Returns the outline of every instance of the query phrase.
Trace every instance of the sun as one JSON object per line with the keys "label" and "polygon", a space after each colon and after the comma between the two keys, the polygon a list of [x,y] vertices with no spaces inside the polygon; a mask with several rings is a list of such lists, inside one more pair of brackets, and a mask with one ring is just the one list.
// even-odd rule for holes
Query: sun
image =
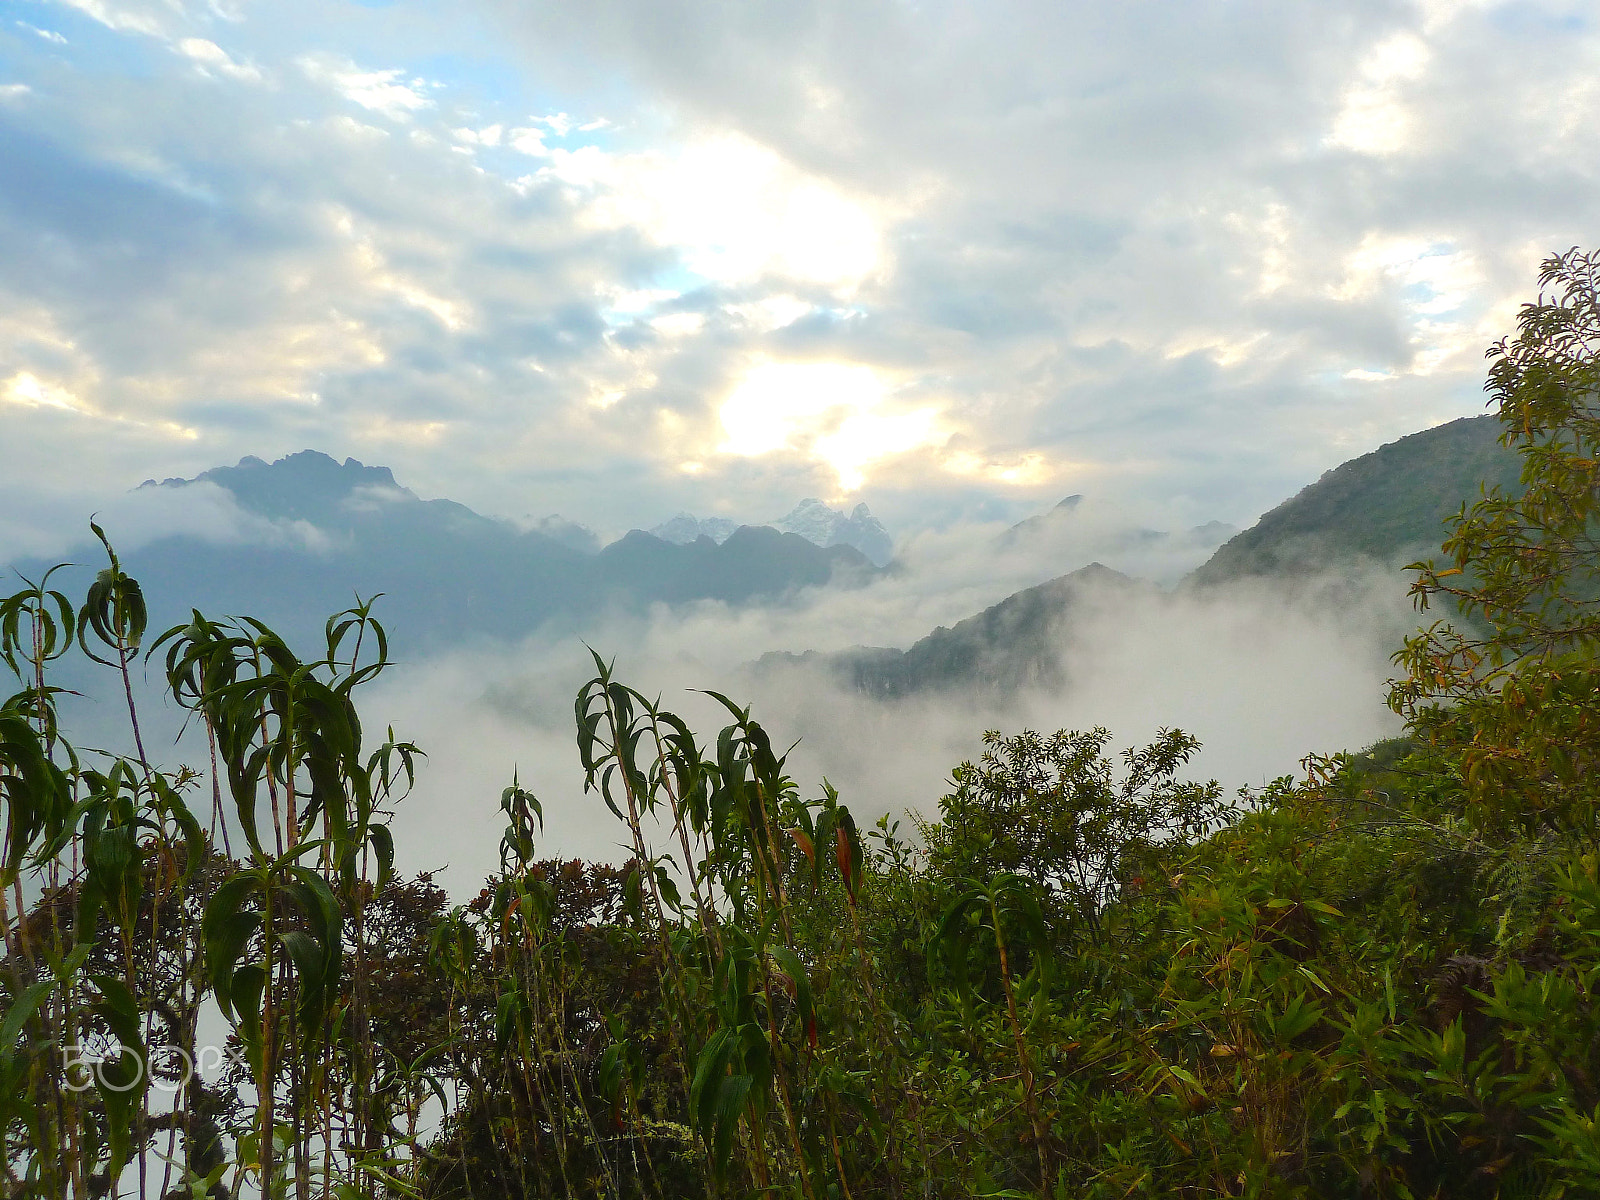
{"label": "sun", "polygon": [[929,406],[907,408],[895,402],[891,385],[878,370],[864,364],[832,362],[761,362],[749,369],[724,400],[719,413],[724,435],[720,452],[750,458],[782,451],[797,452],[834,470],[843,493],[857,491],[865,482],[867,467],[883,459],[944,441],[948,435],[941,428],[937,409]]}

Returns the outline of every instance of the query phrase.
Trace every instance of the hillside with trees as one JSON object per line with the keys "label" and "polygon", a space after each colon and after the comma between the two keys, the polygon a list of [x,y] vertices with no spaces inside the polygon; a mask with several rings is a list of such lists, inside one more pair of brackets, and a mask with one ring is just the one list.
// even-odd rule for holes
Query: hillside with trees
{"label": "hillside with trees", "polygon": [[1251,576],[1287,577],[1312,573],[1358,557],[1392,569],[1438,546],[1447,522],[1488,487],[1513,492],[1519,487],[1521,461],[1499,440],[1503,428],[1492,414],[1455,420],[1400,439],[1336,467],[1223,544],[1190,578],[1191,583],[1208,586]]}
{"label": "hillside with trees", "polygon": [[[388,636],[367,603],[335,614],[317,641],[291,645],[258,621],[192,614],[165,632],[148,626],[150,602],[113,550],[81,599],[42,574],[0,605],[0,649],[20,688],[0,709],[0,933],[0,1189],[6,1197],[306,1198],[937,1197],[1580,1197],[1600,1193],[1600,556],[1600,258],[1575,252],[1549,259],[1513,336],[1493,349],[1489,383],[1500,442],[1520,466],[1515,487],[1489,480],[1411,577],[1428,625],[1400,646],[1391,704],[1408,722],[1403,739],[1307,762],[1301,774],[1234,795],[1187,773],[1198,744],[1179,729],[1123,750],[1103,730],[991,732],[923,819],[862,829],[828,783],[789,777],[778,730],[727,697],[722,729],[698,732],[598,657],[574,705],[575,748],[593,799],[614,817],[626,862],[563,862],[546,855],[537,780],[508,781],[498,871],[456,903],[426,877],[398,878],[389,818],[426,760],[402,734],[364,729],[357,697],[388,663]],[[52,681],[69,656],[90,661],[129,720],[120,756],[69,744]],[[148,664],[206,741],[200,767],[163,768],[145,739],[130,675]]]}

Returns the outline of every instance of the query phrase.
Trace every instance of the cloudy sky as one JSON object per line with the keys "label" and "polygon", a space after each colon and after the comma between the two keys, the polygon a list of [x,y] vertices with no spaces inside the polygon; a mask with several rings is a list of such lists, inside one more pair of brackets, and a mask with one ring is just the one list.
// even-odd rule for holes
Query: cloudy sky
{"label": "cloudy sky", "polygon": [[678,509],[764,519],[808,495],[868,503],[897,532],[968,516],[1019,516],[1077,491],[1159,512],[1170,525],[1216,518],[1241,524],[1339,461],[1430,424],[1481,410],[1482,349],[1509,327],[1544,254],[1600,235],[1600,14],[1591,2],[1135,2],[900,0],[463,0],[377,4],[298,0],[0,0],[0,506],[43,524],[136,482],[309,447],[389,465],[415,490],[514,518],[558,511],[609,530],[654,523]]}

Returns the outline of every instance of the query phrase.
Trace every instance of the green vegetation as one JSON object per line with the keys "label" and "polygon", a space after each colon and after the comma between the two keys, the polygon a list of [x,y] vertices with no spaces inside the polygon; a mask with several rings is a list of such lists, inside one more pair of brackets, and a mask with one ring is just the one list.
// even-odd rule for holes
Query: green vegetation
{"label": "green vegetation", "polygon": [[[1435,624],[1406,643],[1391,703],[1409,719],[1407,737],[1352,755],[1307,759],[1304,774],[1234,798],[1183,777],[1196,743],[1178,730],[1116,757],[1104,731],[994,734],[913,839],[887,818],[863,835],[834,790],[801,791],[763,725],[730,699],[726,727],[704,745],[683,721],[617,680],[602,658],[574,705],[578,750],[592,794],[617,820],[633,857],[620,867],[541,859],[542,808],[517,781],[504,791],[500,868],[471,902],[455,906],[428,878],[397,879],[386,817],[408,788],[419,751],[390,733],[369,749],[353,695],[387,663],[387,638],[365,604],[333,617],[314,658],[302,658],[259,622],[192,619],[147,643],[143,594],[112,554],[81,607],[41,580],[0,605],[0,648],[23,687],[0,711],[5,963],[0,964],[0,1109],[6,1197],[750,1197],[1576,1197],[1600,1194],[1600,804],[1595,524],[1600,495],[1600,263],[1575,251],[1545,264],[1542,296],[1493,356],[1502,441],[1523,463],[1518,488],[1492,488],[1458,516],[1441,561],[1415,564],[1418,600],[1460,604],[1465,631]],[[131,756],[71,749],[58,729],[51,665],[76,648],[104,666],[129,708]],[[159,771],[146,756],[129,671],[152,660],[215,753],[209,773]],[[218,1070],[190,1072],[219,1013],[231,1054]]]}
{"label": "green vegetation", "polygon": [[1498,439],[1503,427],[1490,415],[1453,421],[1403,438],[1334,468],[1226,543],[1189,578],[1204,586],[1250,576],[1299,576],[1359,555],[1387,569],[1438,546],[1448,518],[1487,487],[1514,496],[1520,487],[1521,460]]}

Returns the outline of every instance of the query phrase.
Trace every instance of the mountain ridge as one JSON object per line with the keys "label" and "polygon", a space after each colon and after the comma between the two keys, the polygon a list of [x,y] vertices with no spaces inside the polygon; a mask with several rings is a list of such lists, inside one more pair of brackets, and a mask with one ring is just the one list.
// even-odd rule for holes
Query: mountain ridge
{"label": "mountain ridge", "polygon": [[[1520,457],[1498,444],[1499,422],[1488,415],[1449,422],[1399,439],[1336,466],[1221,545],[1209,560],[1179,583],[1178,592],[1252,578],[1297,582],[1349,561],[1370,561],[1397,572],[1407,560],[1437,549],[1445,534],[1444,521],[1484,485],[1519,488]],[[1070,618],[1090,587],[1131,595],[1133,589],[1162,590],[1096,563],[1012,595],[947,629],[942,626],[904,649],[857,646],[844,651],[767,654],[755,666],[807,665],[821,667],[848,688],[882,698],[897,698],[919,692],[1060,686],[1065,683],[1057,634],[1070,630]],[[1082,499],[1073,495],[1046,512],[1013,526],[1006,536],[1036,537],[1073,515]]]}
{"label": "mountain ridge", "polygon": [[[800,536],[818,546],[849,545],[860,551],[877,566],[885,568],[893,558],[893,540],[865,503],[859,503],[848,515],[815,497],[802,498],[788,514],[770,521],[755,523]],[[736,521],[721,517],[698,518],[692,513],[684,511],[647,531],[663,540],[682,545],[689,544],[703,536],[721,544],[741,526]]]}
{"label": "mountain ridge", "polygon": [[1058,687],[1068,683],[1060,656],[1062,625],[1093,591],[1101,596],[1158,591],[1156,587],[1095,562],[1041,584],[1020,591],[949,627],[938,627],[906,649],[859,646],[836,652],[771,652],[755,662],[757,671],[790,666],[820,666],[841,684],[879,699],[898,699],[918,693],[973,689],[996,692]]}
{"label": "mountain ridge", "polygon": [[1185,581],[1201,587],[1253,576],[1291,577],[1319,570],[1336,560],[1357,558],[1397,567],[1415,556],[1438,552],[1445,533],[1445,520],[1475,498],[1482,483],[1520,493],[1520,457],[1497,442],[1502,427],[1493,414],[1453,420],[1406,436],[1336,466],[1262,516],[1255,524],[1225,543]]}
{"label": "mountain ridge", "polygon": [[270,463],[251,456],[196,476],[140,485],[179,491],[207,483],[231,495],[240,510],[291,531],[309,528],[327,536],[217,541],[189,533],[166,534],[122,554],[126,568],[142,582],[152,607],[152,626],[184,615],[164,610],[165,597],[182,596],[209,613],[249,612],[288,635],[316,637],[327,614],[348,606],[356,596],[386,595],[378,611],[399,645],[437,646],[475,636],[520,637],[554,620],[587,629],[613,612],[641,612],[653,604],[716,600],[735,605],[778,598],[809,587],[855,585],[871,579],[879,569],[852,546],[819,547],[798,536],[771,529],[740,528],[719,545],[706,538],[680,547],[638,530],[602,549],[588,550],[536,528],[522,528],[446,499],[424,500],[395,480],[391,469],[303,450]]}

